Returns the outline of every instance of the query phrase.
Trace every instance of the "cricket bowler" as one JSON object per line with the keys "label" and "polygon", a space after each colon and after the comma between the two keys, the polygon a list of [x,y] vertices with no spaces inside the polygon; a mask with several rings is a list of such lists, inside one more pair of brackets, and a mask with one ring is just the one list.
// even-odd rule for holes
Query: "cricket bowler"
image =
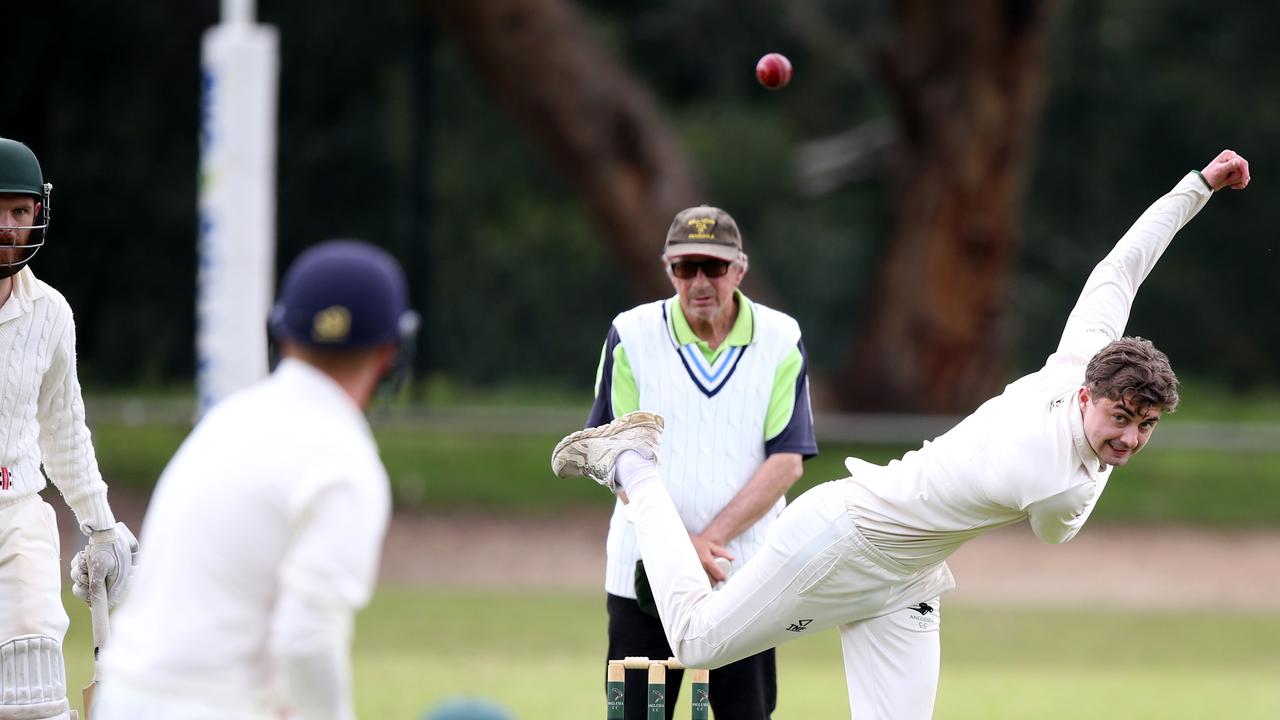
{"label": "cricket bowler", "polygon": [[648,413],[631,413],[606,426],[572,433],[556,447],[551,464],[558,477],[588,475],[626,499],[665,631],[676,658],[689,667],[714,667],[824,628],[839,627],[852,714],[858,720],[918,720],[932,716],[940,662],[941,595],[955,586],[945,559],[966,541],[990,529],[1027,521],[1036,535],[1047,543],[1066,543],[1082,528],[1103,492],[1113,469],[1125,464],[1147,444],[1162,417],[1178,405],[1178,383],[1167,357],[1146,340],[1123,335],[1136,292],[1176,234],[1222,188],[1244,189],[1250,181],[1248,161],[1227,149],[1200,171],[1191,171],[1145,212],[1094,269],[1067,320],[1057,348],[1041,369],[1016,381],[945,434],[883,467],[849,457],[847,478],[826,483],[803,493],[774,523],[764,549],[714,593],[660,477],[665,453],[662,418]]}

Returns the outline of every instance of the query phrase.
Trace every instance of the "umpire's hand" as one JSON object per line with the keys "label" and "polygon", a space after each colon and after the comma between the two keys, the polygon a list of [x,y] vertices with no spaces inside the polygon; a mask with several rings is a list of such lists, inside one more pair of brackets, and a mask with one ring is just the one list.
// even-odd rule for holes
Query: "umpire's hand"
{"label": "umpire's hand", "polygon": [[690,533],[690,538],[705,571],[713,585],[727,580],[728,576],[724,569],[715,563],[717,558],[725,558],[732,561],[733,557],[722,544],[711,540],[702,535]]}

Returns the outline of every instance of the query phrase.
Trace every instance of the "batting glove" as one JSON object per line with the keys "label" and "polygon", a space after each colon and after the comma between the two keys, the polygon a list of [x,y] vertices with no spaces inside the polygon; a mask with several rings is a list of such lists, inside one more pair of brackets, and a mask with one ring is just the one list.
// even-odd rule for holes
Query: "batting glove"
{"label": "batting glove", "polygon": [[138,542],[134,535],[121,521],[107,531],[96,531],[92,533],[86,548],[76,553],[71,562],[70,573],[73,595],[88,602],[91,592],[89,565],[90,558],[95,558],[99,565],[96,572],[105,572],[104,579],[109,608],[114,609],[125,596],[133,568],[137,565]]}

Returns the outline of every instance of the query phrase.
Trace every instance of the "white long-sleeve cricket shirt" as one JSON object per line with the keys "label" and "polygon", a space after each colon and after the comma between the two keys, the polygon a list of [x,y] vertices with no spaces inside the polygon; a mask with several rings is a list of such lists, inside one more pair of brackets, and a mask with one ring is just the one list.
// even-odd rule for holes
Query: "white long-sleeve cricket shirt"
{"label": "white long-sleeve cricket shirt", "polygon": [[332,379],[304,362],[286,358],[269,378],[222,401],[212,409],[183,444],[159,480],[141,531],[142,556],[134,587],[114,618],[114,634],[103,661],[113,683],[127,683],[130,690],[225,709],[228,716],[290,707],[306,720],[353,717],[349,660],[353,614],[372,596],[380,550],[390,512],[390,485],[364,414]]}
{"label": "white long-sleeve cricket shirt", "polygon": [[1093,271],[1067,321],[1059,345],[1041,369],[1008,385],[1002,394],[990,400],[947,433],[881,468],[850,457],[847,502],[861,531],[877,547],[910,567],[923,567],[943,560],[965,541],[989,529],[1029,519],[1034,532],[1046,542],[1061,543],[1070,540],[1085,523],[1107,483],[1112,468],[1102,464],[1085,439],[1077,391],[1082,387],[1087,363],[1106,344],[1122,336],[1136,291],[1179,229],[1204,206],[1212,193],[1199,176],[1191,172],[1168,193],[1150,206]]}
{"label": "white long-sleeve cricket shirt", "polygon": [[107,501],[107,488],[100,474],[85,417],[84,405],[76,370],[75,329],[70,305],[57,290],[37,278],[28,266],[14,275],[12,293],[0,308],[0,506],[10,505],[41,491],[47,484],[40,465],[67,501],[85,533],[114,527],[115,521]]}

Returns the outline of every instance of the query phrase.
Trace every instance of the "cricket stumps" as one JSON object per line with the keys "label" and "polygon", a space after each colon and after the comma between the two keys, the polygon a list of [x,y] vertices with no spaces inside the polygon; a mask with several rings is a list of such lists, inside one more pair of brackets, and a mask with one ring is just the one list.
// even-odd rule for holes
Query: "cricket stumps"
{"label": "cricket stumps", "polygon": [[[625,670],[648,670],[646,702],[648,720],[666,720],[666,675],[668,670],[682,670],[687,669],[674,658],[663,660],[652,660],[646,657],[629,656],[621,660],[612,660],[608,662],[606,682],[606,720],[620,720],[624,719],[625,693]],[[690,669],[692,720],[709,720],[709,671],[704,669]]]}

